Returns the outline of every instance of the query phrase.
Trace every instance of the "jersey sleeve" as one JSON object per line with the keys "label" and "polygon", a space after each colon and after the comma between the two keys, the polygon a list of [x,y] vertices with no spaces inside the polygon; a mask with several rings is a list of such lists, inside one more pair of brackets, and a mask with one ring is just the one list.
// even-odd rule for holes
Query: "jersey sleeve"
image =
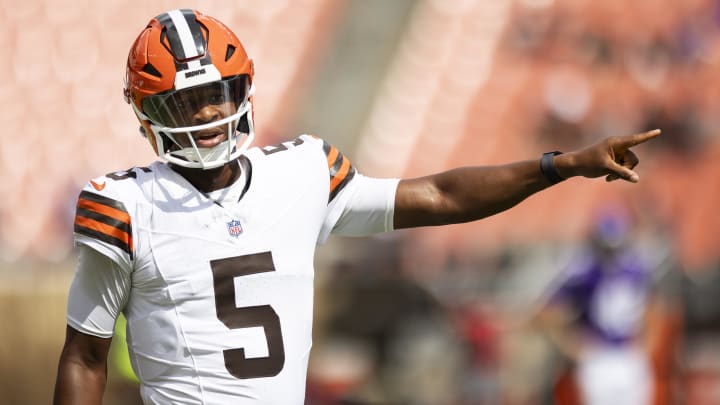
{"label": "jersey sleeve", "polygon": [[128,190],[130,180],[116,180],[111,177],[104,176],[90,181],[80,193],[77,202],[74,224],[74,238],[76,245],[85,245],[108,257],[129,273],[132,268],[135,254],[134,225],[132,219],[134,206],[131,194]]}
{"label": "jersey sleeve", "polygon": [[131,280],[131,275],[119,268],[118,264],[103,254],[87,246],[80,246],[78,264],[69,292],[67,311],[67,324],[73,328],[83,333],[103,338],[108,338],[112,336],[116,319],[124,307],[130,292]]}
{"label": "jersey sleeve", "polygon": [[394,199],[399,179],[382,179],[366,177],[359,173],[347,157],[342,154],[339,150],[325,141],[321,140],[329,178],[328,201],[326,215],[318,239],[318,243],[324,243],[331,232],[348,236],[364,236],[393,230]]}

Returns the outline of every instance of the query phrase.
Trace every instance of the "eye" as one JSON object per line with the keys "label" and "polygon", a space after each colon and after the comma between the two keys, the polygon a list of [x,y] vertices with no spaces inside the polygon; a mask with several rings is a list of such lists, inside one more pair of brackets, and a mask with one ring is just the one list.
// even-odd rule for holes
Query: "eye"
{"label": "eye", "polygon": [[216,105],[225,103],[226,101],[224,94],[220,93],[215,93],[210,95],[208,99],[210,103]]}
{"label": "eye", "polygon": [[185,107],[189,106],[189,101],[186,96],[178,95],[177,97],[173,97],[174,108],[180,110],[185,109]]}

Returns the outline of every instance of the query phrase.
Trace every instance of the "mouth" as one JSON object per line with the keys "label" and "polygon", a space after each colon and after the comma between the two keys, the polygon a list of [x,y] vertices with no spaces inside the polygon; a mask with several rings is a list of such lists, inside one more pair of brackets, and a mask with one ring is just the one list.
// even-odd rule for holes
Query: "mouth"
{"label": "mouth", "polygon": [[215,130],[216,131],[201,131],[193,135],[194,143],[200,148],[211,148],[215,146],[224,141],[226,137],[224,132]]}

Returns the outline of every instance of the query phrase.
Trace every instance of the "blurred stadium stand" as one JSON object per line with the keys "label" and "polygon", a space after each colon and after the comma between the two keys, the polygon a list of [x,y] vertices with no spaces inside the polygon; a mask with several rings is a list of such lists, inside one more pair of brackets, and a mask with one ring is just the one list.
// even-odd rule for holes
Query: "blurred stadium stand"
{"label": "blurred stadium stand", "polygon": [[[364,174],[379,176],[418,176],[460,165],[493,164],[536,158],[546,150],[575,148],[603,136],[662,128],[662,137],[642,147],[639,185],[569,180],[507,212],[477,223],[402,232],[365,241],[336,239],[320,249],[318,260],[318,342],[337,316],[324,291],[343,271],[400,273],[408,282],[430,291],[447,313],[441,321],[456,325],[459,337],[439,336],[436,345],[460,339],[476,362],[453,365],[464,370],[454,403],[544,403],[550,395],[547,347],[526,322],[536,300],[562,263],[565,252],[580,243],[597,211],[608,204],[625,203],[635,215],[638,238],[659,261],[673,261],[684,291],[658,323],[680,347],[680,369],[687,369],[680,395],[698,404],[720,402],[720,360],[707,361],[707,353],[718,353],[720,314],[701,312],[708,306],[720,307],[720,295],[697,286],[720,275],[720,133],[720,3],[716,0],[605,0],[433,0],[361,1],[335,0],[191,1],[182,4],[217,16],[235,29],[256,63],[255,116],[259,145],[284,141],[304,132],[315,133],[341,148]],[[0,140],[0,303],[3,325],[0,349],[0,392],[8,393],[1,403],[48,403],[62,336],[65,296],[73,265],[71,238],[75,199],[81,186],[92,177],[150,162],[154,157],[121,93],[128,46],[149,18],[178,4],[172,1],[0,0],[0,47],[7,63],[0,64]],[[385,386],[356,386],[346,380],[341,391],[356,390],[367,398],[394,398]],[[381,373],[381,364],[355,364],[354,372]],[[389,260],[383,264],[361,260],[378,255]],[[683,339],[678,340],[677,319],[683,319]],[[318,403],[328,400],[312,389]],[[33,352],[29,360],[14,353]],[[36,386],[17,383],[37,379]],[[318,388],[332,383],[318,379]]]}

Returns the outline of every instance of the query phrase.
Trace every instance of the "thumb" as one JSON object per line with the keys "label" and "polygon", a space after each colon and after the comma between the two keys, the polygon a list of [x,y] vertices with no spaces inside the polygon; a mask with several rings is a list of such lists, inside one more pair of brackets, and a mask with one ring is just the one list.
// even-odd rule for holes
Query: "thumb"
{"label": "thumb", "polygon": [[615,180],[619,178],[636,184],[639,180],[639,176],[634,171],[615,162],[611,161],[608,168],[611,172],[606,178],[607,182]]}

